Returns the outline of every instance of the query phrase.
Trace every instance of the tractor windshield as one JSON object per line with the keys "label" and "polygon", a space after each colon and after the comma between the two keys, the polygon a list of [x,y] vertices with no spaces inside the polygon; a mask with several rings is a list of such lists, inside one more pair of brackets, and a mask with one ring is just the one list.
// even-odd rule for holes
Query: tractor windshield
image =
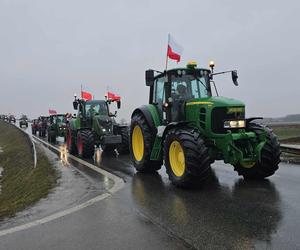
{"label": "tractor windshield", "polygon": [[108,108],[106,103],[105,102],[101,102],[99,103],[86,103],[86,108],[87,116],[91,117],[95,115],[101,115],[108,116]]}
{"label": "tractor windshield", "polygon": [[58,115],[53,118],[56,119],[56,123],[59,124],[65,123],[65,116],[63,115]]}
{"label": "tractor windshield", "polygon": [[197,98],[203,98],[211,96],[209,81],[207,76],[198,77],[194,75],[190,74],[185,74],[187,75],[175,76],[177,75],[172,75],[171,82],[171,96],[175,99],[183,99],[185,100]]}

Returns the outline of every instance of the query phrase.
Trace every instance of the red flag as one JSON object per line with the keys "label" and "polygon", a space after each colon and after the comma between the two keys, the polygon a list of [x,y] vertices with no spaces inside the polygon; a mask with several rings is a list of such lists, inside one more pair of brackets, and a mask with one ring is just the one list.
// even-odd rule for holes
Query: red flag
{"label": "red flag", "polygon": [[57,112],[56,110],[49,109],[49,113],[50,115],[54,115],[58,113]]}
{"label": "red flag", "polygon": [[183,47],[176,43],[173,38],[172,38],[170,34],[168,36],[168,44],[167,55],[170,59],[178,61],[176,62],[178,63],[180,61],[182,52],[183,52]]}
{"label": "red flag", "polygon": [[81,95],[82,99],[88,100],[92,100],[92,94],[88,92],[84,91],[81,91]]}
{"label": "red flag", "polygon": [[107,95],[106,96],[108,100],[115,101],[120,101],[121,97],[111,92],[107,92]]}

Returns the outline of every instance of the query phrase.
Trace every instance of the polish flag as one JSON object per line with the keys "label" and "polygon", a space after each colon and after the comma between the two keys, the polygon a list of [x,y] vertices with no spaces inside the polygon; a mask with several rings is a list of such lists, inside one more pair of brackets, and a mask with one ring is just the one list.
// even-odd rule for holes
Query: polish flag
{"label": "polish flag", "polygon": [[92,100],[92,94],[88,92],[85,91],[81,91],[81,98],[87,100]]}
{"label": "polish flag", "polygon": [[57,114],[57,111],[52,109],[50,109],[48,110],[50,115],[54,115]]}
{"label": "polish flag", "polygon": [[183,50],[183,47],[179,45],[179,44],[174,41],[173,37],[169,34],[168,35],[168,44],[167,55],[170,59],[178,61],[176,62],[178,63],[180,61]]}
{"label": "polish flag", "polygon": [[121,97],[111,92],[107,92],[107,95],[106,96],[108,100],[116,101],[120,101]]}

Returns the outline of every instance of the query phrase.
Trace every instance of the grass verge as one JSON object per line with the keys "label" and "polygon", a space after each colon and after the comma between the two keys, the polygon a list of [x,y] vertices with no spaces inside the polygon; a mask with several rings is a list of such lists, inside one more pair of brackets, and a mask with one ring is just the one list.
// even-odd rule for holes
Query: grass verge
{"label": "grass verge", "polygon": [[3,151],[0,155],[0,165],[3,169],[2,176],[0,181],[1,185],[0,202],[0,221],[7,217],[13,216],[16,212],[20,211],[36,202],[40,199],[46,196],[55,184],[57,180],[58,176],[55,170],[51,165],[48,159],[39,147],[37,150],[37,156],[38,160],[36,168],[33,168],[33,159],[30,142],[27,136],[21,131],[4,122],[0,121],[0,145]]}

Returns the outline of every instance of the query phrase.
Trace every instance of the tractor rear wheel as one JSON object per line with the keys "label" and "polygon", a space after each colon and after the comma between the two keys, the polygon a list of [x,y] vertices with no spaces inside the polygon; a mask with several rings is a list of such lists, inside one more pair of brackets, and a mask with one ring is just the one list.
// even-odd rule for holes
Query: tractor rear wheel
{"label": "tractor rear wheel", "polygon": [[91,158],[94,154],[94,146],[95,144],[94,139],[94,135],[92,131],[88,130],[80,130],[77,134],[77,149],[79,157],[84,158]]}
{"label": "tractor rear wheel", "polygon": [[275,134],[273,133],[271,129],[265,126],[255,123],[249,123],[247,130],[255,133],[258,135],[264,131],[267,133],[266,138],[266,142],[261,152],[261,161],[254,164],[251,168],[247,168],[242,166],[238,164],[234,166],[236,171],[246,179],[263,179],[272,175],[273,175],[278,168],[278,164],[280,163],[280,156],[281,152],[280,149],[280,145]]}
{"label": "tractor rear wheel", "polygon": [[125,127],[120,129],[120,134],[122,138],[122,143],[117,145],[117,150],[119,154],[128,154],[129,152],[129,134],[128,127]]}
{"label": "tractor rear wheel", "polygon": [[66,139],[67,148],[69,153],[72,154],[77,154],[76,139],[76,134],[74,130],[74,132],[70,129],[68,129]]}
{"label": "tractor rear wheel", "polygon": [[205,145],[203,140],[202,140],[198,131],[187,127],[177,128],[169,130],[165,138],[164,145],[164,155],[166,170],[170,180],[175,186],[182,187],[189,187],[199,183],[205,180],[209,176],[211,169],[210,165],[212,161],[209,156],[207,147]]}
{"label": "tractor rear wheel", "polygon": [[153,172],[160,169],[162,165],[162,160],[154,161],[150,159],[151,152],[154,144],[155,136],[151,132],[150,128],[145,119],[141,114],[135,114],[132,118],[131,122],[130,133],[130,152],[133,163],[137,171],[144,172]]}

